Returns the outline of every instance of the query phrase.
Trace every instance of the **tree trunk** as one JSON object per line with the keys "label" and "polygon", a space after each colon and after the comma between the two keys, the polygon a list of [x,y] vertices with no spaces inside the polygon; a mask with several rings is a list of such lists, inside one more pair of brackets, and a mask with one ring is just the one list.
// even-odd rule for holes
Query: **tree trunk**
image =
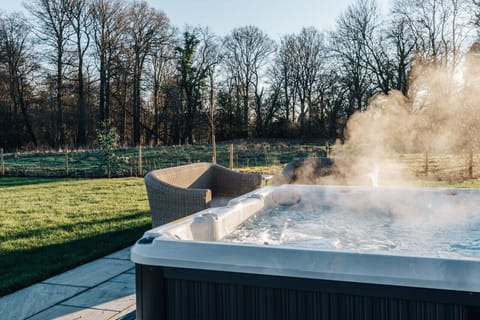
{"label": "tree trunk", "polygon": [[106,120],[110,119],[111,115],[111,102],[110,83],[110,73],[108,69],[109,68],[106,68],[105,73],[105,90],[104,95],[105,103],[105,107],[104,112],[105,110],[104,119],[105,120]]}
{"label": "tree trunk", "polygon": [[[31,141],[36,148],[37,142],[30,120],[27,109],[27,106],[24,97],[24,93],[23,80],[21,76],[17,73],[18,69],[9,58],[9,72],[10,98],[14,105],[14,115],[16,119],[16,114],[19,106],[22,115],[24,124],[30,137]],[[15,118],[15,126],[17,122]]]}
{"label": "tree trunk", "polygon": [[256,129],[257,137],[263,137],[264,132],[264,128],[263,126],[264,122],[262,112],[262,104],[263,88],[259,95],[256,88],[255,96],[256,104]]}
{"label": "tree trunk", "polygon": [[141,135],[140,116],[141,112],[140,107],[140,96],[141,92],[140,87],[141,67],[139,66],[137,60],[137,64],[134,69],[133,82],[133,101],[132,106],[133,110],[133,144],[138,146],[141,142]]}
{"label": "tree trunk", "polygon": [[105,100],[107,99],[105,98],[106,92],[106,73],[105,66],[106,68],[105,58],[105,54],[102,52],[100,55],[100,68],[99,72],[100,76],[99,91],[99,120],[100,122],[104,122],[107,118],[106,113]]}
{"label": "tree trunk", "polygon": [[214,110],[214,83],[213,72],[209,72],[210,84],[210,91],[209,95],[210,109],[211,134],[212,148],[212,163],[216,164],[217,162],[217,151],[216,146],[215,131]]}
{"label": "tree trunk", "polygon": [[249,123],[248,119],[249,109],[249,77],[247,72],[247,78],[245,82],[246,87],[244,88],[245,90],[245,94],[243,98],[243,133],[242,133],[244,138],[248,138],[249,136]]}
{"label": "tree trunk", "polygon": [[[28,134],[30,135],[30,138],[33,143],[36,148],[37,146],[37,140],[34,133],[33,128],[31,124],[30,118],[28,114],[27,107],[24,97],[24,90],[22,85],[18,83],[18,87],[19,103],[23,117],[25,125],[27,129]],[[17,81],[22,82],[21,78]]]}
{"label": "tree trunk", "polygon": [[288,74],[286,70],[285,69],[284,76],[284,93],[285,97],[286,113],[286,122],[288,123],[290,119],[290,105],[288,85]]}
{"label": "tree trunk", "polygon": [[63,51],[60,49],[62,41],[59,40],[57,55],[57,64],[56,87],[56,114],[57,112],[56,119],[56,146],[63,146],[65,143],[64,113],[63,106],[62,98],[63,80]]}
{"label": "tree trunk", "polygon": [[[79,55],[78,78],[78,128],[77,141],[77,145],[82,146],[87,146],[87,130],[88,120],[87,109],[85,99],[84,79],[83,70],[83,57],[80,51]],[[81,46],[80,41],[78,45],[78,51],[81,50]]]}

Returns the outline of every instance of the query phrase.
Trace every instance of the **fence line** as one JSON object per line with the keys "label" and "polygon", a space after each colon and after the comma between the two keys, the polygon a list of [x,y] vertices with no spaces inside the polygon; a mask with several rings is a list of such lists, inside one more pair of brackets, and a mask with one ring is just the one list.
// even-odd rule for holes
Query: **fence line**
{"label": "fence line", "polygon": [[0,154],[1,170],[1,175],[4,176],[5,174],[5,168],[4,157],[3,148],[0,148]]}
{"label": "fence line", "polygon": [[[66,148],[60,152],[31,152],[27,154],[16,153],[5,154],[0,147],[0,164],[1,174],[6,176],[79,177],[86,178],[106,176],[99,150],[84,150],[76,151]],[[218,144],[217,149],[217,162],[222,166],[235,168],[252,167],[261,168],[253,170],[267,170],[271,168],[277,170],[290,161],[311,156],[326,156],[327,152],[331,152],[332,146],[307,145],[268,144]],[[117,171],[111,176],[141,176],[145,173],[155,169],[197,162],[209,162],[212,158],[212,145],[191,145],[192,146],[150,147],[127,148],[117,150],[118,162]],[[392,156],[392,160],[407,168],[417,176],[444,180],[477,177],[480,173],[480,154],[474,154],[470,164],[470,154],[439,154],[429,153],[427,160],[422,152],[415,154],[403,154]]]}

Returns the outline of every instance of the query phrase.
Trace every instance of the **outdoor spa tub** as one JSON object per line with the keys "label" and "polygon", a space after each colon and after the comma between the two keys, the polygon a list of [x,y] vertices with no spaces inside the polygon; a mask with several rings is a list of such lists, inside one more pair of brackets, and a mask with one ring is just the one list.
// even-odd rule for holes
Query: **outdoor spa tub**
{"label": "outdoor spa tub", "polygon": [[283,185],[262,188],[231,200],[225,207],[211,208],[148,231],[132,248],[131,257],[136,265],[137,320],[163,319],[439,319],[478,319],[480,315],[480,189],[381,188],[334,186]]}

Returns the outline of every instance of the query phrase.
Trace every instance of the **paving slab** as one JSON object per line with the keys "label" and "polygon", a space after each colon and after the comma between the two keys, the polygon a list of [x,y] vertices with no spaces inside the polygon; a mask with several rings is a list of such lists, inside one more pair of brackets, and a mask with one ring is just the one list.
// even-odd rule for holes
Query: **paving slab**
{"label": "paving slab", "polygon": [[130,248],[125,248],[109,255],[48,279],[44,281],[0,298],[0,320],[20,320],[24,319],[31,320],[60,319],[64,320],[83,319],[101,320],[106,319],[114,319],[131,320],[135,319],[135,272],[134,263],[130,261]]}
{"label": "paving slab", "polygon": [[118,311],[119,312],[124,310],[135,304],[136,300],[135,295],[135,286],[131,283],[134,281],[128,281],[120,282],[108,281],[86,291],[66,301],[62,302],[62,305],[76,307],[91,308],[114,311]]}
{"label": "paving slab", "polygon": [[116,320],[135,320],[136,318],[136,307],[135,305],[131,307],[130,307],[116,315],[114,318]]}
{"label": "paving slab", "polygon": [[27,318],[53,306],[60,302],[70,298],[81,292],[86,290],[88,288],[81,286],[68,286],[39,283],[0,298],[0,311],[1,319],[6,320],[18,320]]}
{"label": "paving slab", "polygon": [[128,247],[123,249],[106,256],[103,258],[111,259],[115,259],[130,260],[130,255],[131,247]]}
{"label": "paving slab", "polygon": [[54,277],[47,279],[42,283],[80,286],[93,287],[114,277],[134,267],[133,262],[126,260],[101,258],[92,262],[88,263]]}
{"label": "paving slab", "polygon": [[128,272],[120,274],[120,275],[109,280],[109,282],[115,282],[122,283],[128,285],[129,288],[131,288],[135,289],[135,274],[133,273],[134,274]]}
{"label": "paving slab", "polygon": [[28,319],[29,320],[44,320],[48,319],[63,320],[105,320],[114,318],[114,316],[118,314],[118,312],[106,310],[90,309],[59,305],[57,305]]}

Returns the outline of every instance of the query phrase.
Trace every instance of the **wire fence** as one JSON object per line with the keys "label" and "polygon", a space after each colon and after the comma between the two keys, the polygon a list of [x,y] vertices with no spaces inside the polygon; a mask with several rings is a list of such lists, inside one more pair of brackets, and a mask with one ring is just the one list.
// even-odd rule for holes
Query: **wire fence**
{"label": "wire fence", "polygon": [[[0,174],[4,176],[59,177],[94,178],[108,176],[107,168],[100,149],[81,150],[51,150],[23,153],[4,153],[0,148]],[[327,157],[331,148],[325,145],[307,144],[267,143],[243,143],[239,144],[217,144],[217,163],[223,166],[260,172],[276,173],[286,164],[294,160],[309,157]],[[116,150],[116,165],[110,176],[117,177],[134,176],[141,177],[152,170],[192,163],[212,161],[212,145],[182,145],[180,146],[148,147],[124,148]],[[478,177],[480,173],[480,154],[436,154],[412,153],[408,154],[392,155],[391,161],[403,167],[417,177],[440,180],[455,180]]]}
{"label": "wire fence", "polygon": [[[96,149],[82,150],[65,150],[31,152],[27,153],[11,153],[7,154],[1,153],[0,157],[2,172],[3,176],[69,177],[77,177],[88,178],[108,176],[107,167],[101,151]],[[115,151],[116,159],[112,176],[142,176],[152,170],[192,163],[212,161],[212,150],[211,145],[183,145],[179,146],[151,147],[123,148]],[[273,144],[261,143],[263,144],[217,144],[217,163],[226,167],[232,167],[238,169],[245,168],[260,167],[264,170],[284,164],[296,159],[307,157],[320,157],[326,155],[326,147],[319,145],[298,145],[277,143]]]}

